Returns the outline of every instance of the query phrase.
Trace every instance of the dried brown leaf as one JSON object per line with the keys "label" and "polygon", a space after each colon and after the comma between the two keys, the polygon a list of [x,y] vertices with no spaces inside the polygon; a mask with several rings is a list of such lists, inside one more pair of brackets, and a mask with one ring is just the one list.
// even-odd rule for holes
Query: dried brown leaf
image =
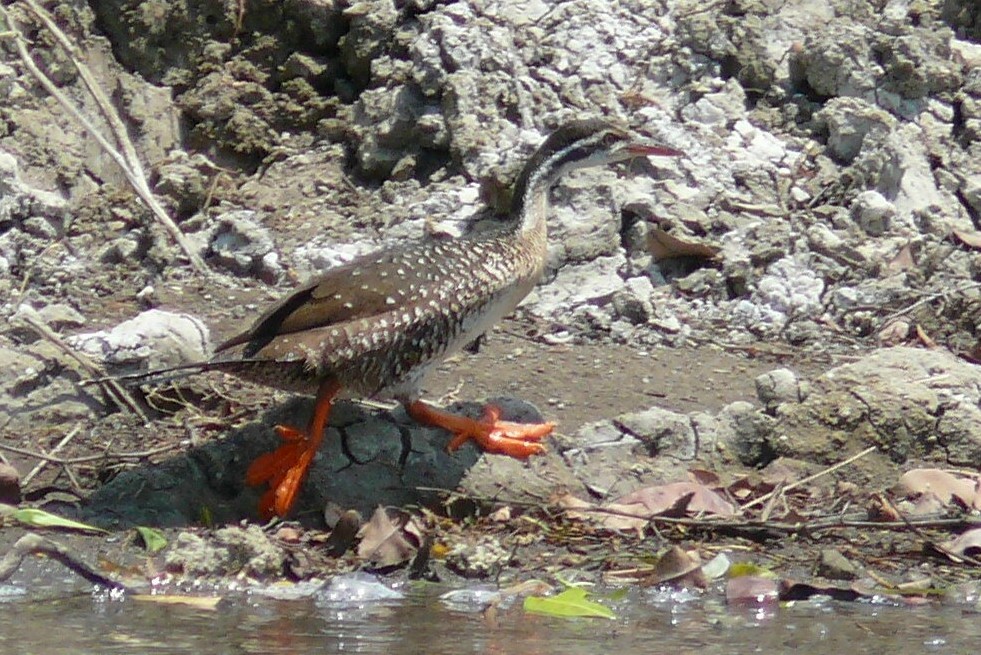
{"label": "dried brown leaf", "polygon": [[592,516],[605,529],[616,531],[632,531],[637,533],[638,537],[643,537],[643,532],[649,521],[650,515],[641,504],[629,504],[609,503],[601,506]]}
{"label": "dried brown leaf", "polygon": [[690,514],[701,514],[730,517],[735,515],[735,508],[718,493],[702,485],[690,481],[648,487],[634,491],[612,502],[596,505],[567,494],[556,497],[553,502],[567,511],[567,517],[577,520],[589,520],[606,529],[616,531],[635,531],[641,537],[650,519],[656,516],[680,517]]}
{"label": "dried brown leaf", "polygon": [[969,474],[958,471],[951,471],[940,469],[915,469],[905,473],[901,478],[896,488],[897,493],[909,496],[931,493],[936,496],[944,504],[949,505],[955,497],[965,506],[976,509],[981,509],[981,474]]}
{"label": "dried brown leaf", "polygon": [[648,523],[648,512],[640,505],[621,505],[613,503],[600,506],[580,499],[570,494],[565,494],[552,499],[556,505],[566,510],[566,516],[571,519],[591,522],[603,528],[614,531],[635,531],[641,538]]}
{"label": "dried brown leaf", "polygon": [[912,254],[911,244],[906,244],[887,265],[887,270],[892,273],[897,273],[915,268],[916,264]]}
{"label": "dried brown leaf", "polygon": [[771,577],[746,575],[731,578],[727,581],[725,593],[727,602],[731,604],[759,606],[777,604],[779,597],[779,589],[777,580]]}
{"label": "dried brown leaf", "polygon": [[553,497],[550,502],[561,509],[567,510],[567,516],[574,519],[579,520],[589,518],[587,510],[591,510],[596,508],[595,504],[581,499],[569,493],[564,493]]}
{"label": "dried brown leaf", "polygon": [[707,582],[701,570],[701,560],[696,551],[686,551],[675,544],[658,559],[651,574],[643,579],[640,583],[643,586],[652,586],[670,582],[675,585],[702,588],[707,587]]}
{"label": "dried brown leaf", "polygon": [[412,558],[417,550],[417,544],[410,542],[403,527],[407,521],[404,516],[394,511],[392,517],[384,507],[378,507],[370,520],[361,530],[359,534],[361,541],[358,547],[358,555],[363,559],[371,562],[380,567],[394,566],[402,563]]}
{"label": "dried brown leaf", "polygon": [[673,518],[681,518],[687,515],[689,505],[694,497],[694,492],[689,492],[679,497],[671,507],[660,513],[661,516]]}
{"label": "dried brown leaf", "polygon": [[426,536],[424,525],[414,516],[409,515],[405,517],[403,525],[403,530],[407,536],[411,537],[413,542],[417,545],[422,543],[425,540]]}
{"label": "dried brown leaf", "polygon": [[659,515],[677,506],[687,495],[692,494],[685,507],[689,513],[704,513],[710,515],[728,517],[734,516],[736,512],[735,507],[719,494],[706,486],[690,482],[678,482],[647,487],[632,492],[616,500],[615,503],[621,505],[642,505],[647,511],[649,517]]}
{"label": "dried brown leaf", "polygon": [[900,521],[901,517],[894,506],[879,494],[873,494],[870,498],[866,509],[869,520],[883,522],[893,522]]}
{"label": "dried brown leaf", "polygon": [[933,338],[929,336],[920,324],[916,324],[915,329],[916,335],[924,346],[929,349],[933,349],[938,346],[937,342]]}
{"label": "dried brown leaf", "polygon": [[648,232],[647,246],[655,261],[680,257],[693,257],[703,259],[713,259],[717,257],[720,249],[689,239],[681,238],[666,231],[662,227],[651,226]]}
{"label": "dried brown leaf", "polygon": [[942,544],[943,548],[957,555],[975,558],[981,557],[981,528],[975,528],[965,532],[953,539]]}
{"label": "dried brown leaf", "polygon": [[780,515],[771,517],[772,518],[779,519],[780,522],[790,524],[804,524],[811,520],[814,518],[801,513],[795,509],[792,508]]}
{"label": "dried brown leaf", "polygon": [[770,493],[775,487],[775,485],[761,478],[758,472],[754,474],[740,478],[729,485],[726,490],[730,495],[741,502]]}
{"label": "dried brown leaf", "polygon": [[963,244],[974,249],[981,249],[981,232],[970,230],[965,230],[953,229],[952,232],[955,237]]}
{"label": "dried brown leaf", "polygon": [[336,557],[340,556],[344,553],[354,544],[361,529],[363,520],[359,512],[355,510],[348,510],[338,517],[326,542],[329,554]]}
{"label": "dried brown leaf", "polygon": [[713,487],[717,487],[721,486],[721,479],[719,475],[712,471],[701,469],[689,469],[688,474],[689,478],[694,482],[703,485]]}
{"label": "dried brown leaf", "polygon": [[932,492],[926,492],[916,497],[909,503],[909,507],[901,507],[902,511],[909,516],[918,517],[936,515],[940,514],[949,505]]}

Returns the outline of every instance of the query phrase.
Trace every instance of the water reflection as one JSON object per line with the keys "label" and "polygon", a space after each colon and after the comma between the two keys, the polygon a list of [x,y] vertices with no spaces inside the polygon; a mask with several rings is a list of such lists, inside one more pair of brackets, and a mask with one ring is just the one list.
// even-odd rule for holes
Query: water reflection
{"label": "water reflection", "polygon": [[853,603],[800,603],[787,607],[733,609],[715,601],[713,596],[685,598],[633,592],[611,603],[620,617],[616,620],[565,620],[522,613],[520,603],[489,618],[480,612],[454,610],[438,598],[445,589],[405,589],[405,597],[345,606],[311,598],[287,601],[255,595],[244,595],[225,601],[212,611],[183,606],[110,599],[90,594],[51,600],[7,599],[0,614],[0,653],[67,655],[127,653],[263,654],[288,655],[315,652],[448,655],[548,655],[671,653],[705,655],[758,652],[787,653],[805,648],[815,652],[907,652],[911,649],[933,652],[973,652],[981,639],[981,621],[960,609],[933,606],[914,609]]}

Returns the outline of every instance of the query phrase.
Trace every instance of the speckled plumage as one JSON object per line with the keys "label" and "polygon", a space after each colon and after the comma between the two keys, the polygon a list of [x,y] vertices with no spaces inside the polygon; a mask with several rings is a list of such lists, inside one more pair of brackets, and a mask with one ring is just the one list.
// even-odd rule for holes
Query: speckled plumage
{"label": "speckled plumage", "polygon": [[211,366],[263,384],[311,394],[329,380],[361,396],[390,396],[404,402],[414,400],[424,375],[432,365],[472,341],[515,308],[537,282],[544,267],[547,245],[546,225],[548,190],[564,172],[576,168],[599,165],[643,154],[673,154],[671,149],[637,145],[626,132],[598,120],[573,121],[552,133],[530,158],[516,182],[511,221],[497,232],[471,237],[414,242],[374,253],[327,272],[273,306],[250,329],[219,346]]}
{"label": "speckled plumage", "polygon": [[390,396],[401,400],[412,398],[429,367],[473,340],[515,307],[537,282],[542,270],[546,249],[544,229],[521,235],[508,228],[479,238],[425,241],[375,253],[328,272],[269,309],[250,330],[218,346],[214,363],[226,371],[260,383],[302,393],[314,393],[324,379],[331,379],[360,396]]}
{"label": "speckled plumage", "polygon": [[249,484],[269,487],[260,501],[260,514],[286,516],[293,506],[326,429],[334,397],[344,389],[362,396],[390,396],[400,401],[414,420],[451,431],[450,451],[471,440],[486,451],[524,458],[546,451],[539,441],[552,431],[554,423],[522,424],[500,420],[500,411],[489,405],[479,420],[436,409],[417,397],[423,378],[434,364],[478,337],[513,309],[536,284],[544,268],[547,244],[546,218],[549,187],[564,173],[575,168],[594,166],[650,154],[677,155],[671,148],[638,143],[624,131],[595,120],[570,122],[552,133],[530,158],[516,182],[510,221],[495,232],[453,240],[439,239],[402,244],[361,258],[323,274],[270,308],[250,329],[220,344],[212,361],[180,369],[182,373],[195,370],[221,370],[266,385],[318,396],[307,428],[277,425],[283,444],[253,461],[245,477]]}

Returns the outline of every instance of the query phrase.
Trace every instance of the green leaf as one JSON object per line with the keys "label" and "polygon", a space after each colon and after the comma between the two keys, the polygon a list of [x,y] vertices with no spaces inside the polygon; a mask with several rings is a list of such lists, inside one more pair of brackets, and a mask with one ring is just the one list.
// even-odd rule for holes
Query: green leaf
{"label": "green leaf", "polygon": [[137,526],[135,529],[141,538],[147,551],[151,554],[157,553],[167,546],[167,541],[162,532],[156,529],[142,526]]}
{"label": "green leaf", "polygon": [[202,597],[159,594],[154,595],[142,594],[131,594],[127,598],[136,601],[154,603],[166,605],[175,605],[193,607],[191,608],[206,610],[216,610],[223,598],[219,596]]}
{"label": "green leaf", "polygon": [[598,603],[588,600],[586,590],[578,587],[570,587],[559,594],[551,597],[538,597],[530,596],[525,598],[523,607],[525,611],[559,617],[571,618],[576,617],[594,617],[614,619],[615,615],[612,610]]}
{"label": "green leaf", "polygon": [[590,582],[569,580],[565,578],[560,575],[556,575],[557,581],[565,588],[575,587],[584,588],[594,585]]}
{"label": "green leaf", "polygon": [[614,602],[621,601],[625,600],[629,594],[630,590],[626,587],[621,587],[603,595],[603,598]]}
{"label": "green leaf", "polygon": [[202,505],[199,510],[199,521],[203,526],[208,527],[214,527],[214,522],[212,513],[209,507]]}
{"label": "green leaf", "polygon": [[42,510],[33,508],[25,508],[19,509],[12,513],[11,517],[19,522],[32,527],[45,528],[59,528],[83,531],[109,533],[99,528],[52,514]]}
{"label": "green leaf", "polygon": [[729,567],[728,574],[729,578],[734,578],[746,576],[755,576],[769,578],[774,578],[778,577],[774,572],[770,570],[751,562],[739,562],[733,564]]}

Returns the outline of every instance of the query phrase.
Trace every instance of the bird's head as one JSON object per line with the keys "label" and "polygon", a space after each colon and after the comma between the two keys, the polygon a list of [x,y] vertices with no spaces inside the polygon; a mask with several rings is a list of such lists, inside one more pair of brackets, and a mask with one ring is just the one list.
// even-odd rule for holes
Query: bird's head
{"label": "bird's head", "polygon": [[601,119],[584,119],[567,122],[551,133],[530,158],[518,180],[515,190],[515,201],[520,203],[529,187],[546,189],[565,173],[574,169],[599,166],[646,156],[662,156],[669,157],[682,156],[683,152],[660,143],[643,139],[624,129]]}
{"label": "bird's head", "polygon": [[587,119],[568,122],[557,129],[543,142],[532,159],[538,159],[550,167],[565,170],[603,165],[650,155],[671,157],[684,155],[681,151],[659,143],[643,139],[624,129],[600,119]]}

